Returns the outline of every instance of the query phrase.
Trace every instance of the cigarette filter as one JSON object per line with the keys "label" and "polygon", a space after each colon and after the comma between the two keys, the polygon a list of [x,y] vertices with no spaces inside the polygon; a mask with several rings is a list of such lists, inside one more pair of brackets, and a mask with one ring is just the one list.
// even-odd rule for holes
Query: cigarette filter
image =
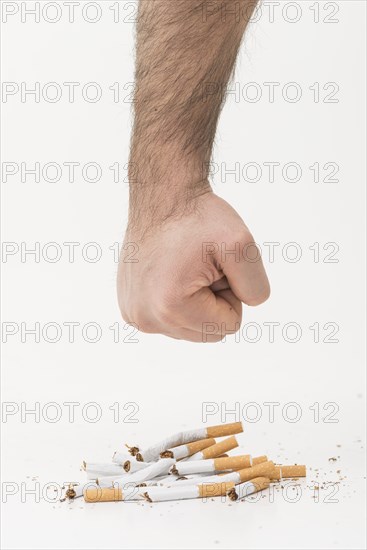
{"label": "cigarette filter", "polygon": [[280,466],[274,465],[274,468],[270,477],[271,481],[279,481],[282,477],[281,470]]}
{"label": "cigarette filter", "polygon": [[123,496],[122,489],[118,487],[104,488],[99,487],[97,488],[94,487],[86,489],[84,493],[84,498],[85,502],[90,503],[100,502],[123,501]]}
{"label": "cigarette filter", "polygon": [[253,457],[252,460],[252,466],[254,466],[258,464],[263,462],[267,462],[268,461],[268,457],[265,455],[264,455],[257,457]]}
{"label": "cigarette filter", "polygon": [[182,475],[198,473],[214,472],[228,470],[234,470],[249,467],[251,464],[250,459],[250,455],[240,455],[238,456],[203,460],[187,461],[176,463],[171,470],[172,474]]}
{"label": "cigarette filter", "polygon": [[207,429],[207,437],[225,437],[243,432],[243,427],[242,422],[237,422],[209,427]]}
{"label": "cigarette filter", "polygon": [[119,485],[114,485],[110,487],[90,487],[85,489],[83,493],[84,498],[85,502],[89,503],[104,502],[109,502],[133,500],[140,500],[143,498],[140,493],[140,489],[137,487],[129,487],[123,490]]}
{"label": "cigarette filter", "polygon": [[182,486],[178,483],[172,487],[152,487],[142,494],[148,502],[191,499],[200,498],[208,498],[225,495],[234,487],[234,483],[215,483],[186,486]]}
{"label": "cigarette filter", "polygon": [[302,477],[306,477],[306,466],[304,465],[293,465],[285,466],[281,465],[280,467],[281,475],[282,478],[291,478]]}
{"label": "cigarette filter", "polygon": [[218,458],[214,459],[215,470],[217,471],[234,470],[251,467],[251,455],[239,455],[237,456],[233,456],[222,458]]}
{"label": "cigarette filter", "polygon": [[174,458],[178,460],[185,458],[197,453],[202,450],[215,444],[215,439],[211,438],[205,439],[183,445],[178,446],[171,449],[168,449],[160,453],[161,458]]}
{"label": "cigarette filter", "polygon": [[[109,477],[105,477],[98,480],[90,481],[84,481],[77,483],[70,483],[64,497],[70,499],[68,500],[73,500],[80,497],[84,494],[86,490],[98,489],[103,488],[108,488],[112,487],[114,483],[113,478]],[[121,486],[127,483],[126,476],[121,477],[117,478],[118,482],[117,483]]]}
{"label": "cigarette filter", "polygon": [[136,446],[129,448],[129,452],[135,457],[139,452],[145,462],[149,462],[157,460],[162,452],[168,449],[207,438],[224,437],[243,432],[243,427],[241,422],[235,422],[237,423],[226,424],[193,430],[180,432],[164,440],[149,448],[141,450]]}
{"label": "cigarette filter", "polygon": [[245,482],[253,479],[259,477],[263,477],[275,479],[276,477],[276,473],[274,473],[274,463],[271,461],[260,463],[250,468],[243,469],[236,472],[239,476],[240,482]]}
{"label": "cigarette filter", "polygon": [[244,498],[249,495],[260,491],[264,489],[268,488],[270,483],[268,478],[263,477],[259,477],[250,481],[237,485],[236,487],[229,490],[228,495],[231,500],[236,500]]}
{"label": "cigarette filter", "polygon": [[214,444],[190,456],[189,461],[193,460],[197,460],[217,458],[229,451],[239,446],[235,436],[230,437],[225,439],[220,442]]}
{"label": "cigarette filter", "polygon": [[268,460],[267,456],[263,455],[264,456],[255,457],[251,457],[250,464],[249,463],[248,467],[251,467],[259,464],[265,462],[269,461]]}

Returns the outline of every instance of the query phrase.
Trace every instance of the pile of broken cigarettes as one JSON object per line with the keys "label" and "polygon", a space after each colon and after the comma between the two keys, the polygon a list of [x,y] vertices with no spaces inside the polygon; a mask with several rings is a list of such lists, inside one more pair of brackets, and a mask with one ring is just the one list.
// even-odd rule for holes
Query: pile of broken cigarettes
{"label": "pile of broken cigarettes", "polygon": [[144,501],[153,502],[226,496],[231,500],[242,499],[251,494],[267,489],[271,483],[287,478],[306,477],[306,467],[302,465],[276,465],[265,456],[252,457],[247,454],[228,456],[227,452],[239,446],[235,434],[243,432],[242,422],[235,422],[178,433],[146,449],[126,445],[127,450],[123,452],[116,451],[111,463],[95,463],[83,462],[83,468],[87,475],[87,481],[69,484],[66,488],[65,499],[72,500],[82,496],[87,503],[122,501]]}

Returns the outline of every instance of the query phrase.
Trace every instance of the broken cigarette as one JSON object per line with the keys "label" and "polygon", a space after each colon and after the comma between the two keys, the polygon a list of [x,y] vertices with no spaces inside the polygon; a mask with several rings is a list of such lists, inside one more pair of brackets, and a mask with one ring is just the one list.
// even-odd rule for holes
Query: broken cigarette
{"label": "broken cigarette", "polygon": [[152,487],[143,493],[144,498],[149,502],[192,499],[199,498],[208,498],[226,495],[235,485],[232,483],[211,483],[209,484],[204,484],[188,486],[181,486],[178,484],[171,488],[161,487]]}
{"label": "broken cigarette", "polygon": [[194,454],[188,458],[188,461],[194,460],[211,459],[220,457],[228,451],[229,451],[239,446],[235,435],[225,439],[220,442],[214,444]]}
{"label": "broken cigarette", "polygon": [[230,499],[234,501],[240,499],[244,498],[249,495],[260,491],[269,487],[270,482],[268,478],[263,477],[259,477],[249,481],[238,485],[234,488],[230,489],[227,494]]}
{"label": "broken cigarette", "polygon": [[96,482],[88,482],[82,481],[84,482],[79,482],[67,484],[67,490],[65,486],[63,489],[66,489],[63,500],[67,499],[72,500],[73,500],[82,496],[84,488],[88,485],[91,487],[95,487],[96,486]]}
{"label": "broken cigarette", "polygon": [[140,462],[134,459],[128,459],[130,460],[126,460],[123,464],[123,468],[125,472],[129,473],[133,473],[137,471],[141,470],[151,465],[149,464],[151,463],[141,462]]}
{"label": "broken cigarette", "polygon": [[[130,447],[128,452],[115,452],[111,463],[82,463],[89,481],[66,483],[63,501],[75,499],[83,495],[86,502],[103,502],[137,500],[145,500],[149,502],[213,497],[222,495],[234,500],[240,499],[269,487],[270,483],[285,478],[298,478],[306,476],[306,465],[276,465],[264,455],[252,458],[251,455],[228,456],[227,452],[239,446],[234,435],[243,431],[242,422],[215,426],[197,430],[181,432],[141,452],[138,447]],[[223,438],[221,442],[216,442],[215,437]]]}
{"label": "broken cigarette", "polygon": [[200,451],[215,444],[215,439],[210,438],[205,439],[168,449],[159,454],[161,458],[175,458],[177,461],[182,459],[198,453]]}
{"label": "broken cigarette", "polygon": [[[65,493],[65,498],[70,499],[68,500],[73,500],[82,496],[86,490],[104,488],[111,487],[114,483],[110,477],[105,478],[101,478],[100,480],[89,481],[85,481],[74,483],[68,484],[68,488]],[[120,483],[126,483],[126,480],[119,477]]]}
{"label": "broken cigarette", "polygon": [[141,494],[141,488],[134,486],[126,487],[122,488],[119,484],[115,483],[114,482],[113,486],[107,487],[103,487],[99,486],[86,488],[83,493],[84,499],[86,503],[105,502],[135,500],[141,500],[144,498]]}
{"label": "broken cigarette", "polygon": [[[142,469],[130,474],[131,473],[126,474],[124,471],[124,475],[117,478],[109,477],[110,485],[112,480],[120,484],[138,484],[147,481],[152,480],[156,477],[166,475],[175,463],[175,460],[166,458],[167,459],[161,459],[157,461]],[[108,476],[103,478],[98,478],[98,482],[99,484],[108,482]]]}
{"label": "broken cigarette", "polygon": [[220,458],[211,459],[180,462],[175,464],[171,469],[171,473],[182,476],[183,475],[198,473],[217,472],[228,470],[237,470],[250,467],[251,465],[251,459],[250,455],[239,455],[239,456]]}
{"label": "broken cigarette", "polygon": [[175,447],[200,440],[209,438],[224,437],[243,432],[242,422],[233,423],[220,425],[188,431],[180,432],[160,442],[155,445],[144,450],[140,450],[138,446],[129,447],[129,452],[134,456],[140,455],[145,462],[151,462],[157,460],[162,452]]}
{"label": "broken cigarette", "polygon": [[113,455],[112,460],[113,462],[118,464],[122,464],[127,460],[131,459],[131,454],[127,452],[122,452],[116,451]]}
{"label": "broken cigarette", "polygon": [[237,484],[251,480],[258,477],[264,477],[273,479],[280,478],[276,472],[276,468],[273,462],[268,461],[249,468],[218,475],[210,476],[206,478],[195,479],[190,479],[183,481],[168,481],[165,485],[171,486],[176,484],[179,485],[189,485],[196,484],[199,482],[211,483],[232,482]]}

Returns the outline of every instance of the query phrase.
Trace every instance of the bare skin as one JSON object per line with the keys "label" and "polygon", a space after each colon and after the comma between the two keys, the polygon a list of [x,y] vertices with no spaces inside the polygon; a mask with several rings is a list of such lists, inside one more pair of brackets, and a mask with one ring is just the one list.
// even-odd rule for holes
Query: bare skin
{"label": "bare skin", "polygon": [[270,296],[269,283],[251,233],[236,211],[227,203],[213,193],[208,180],[208,168],[219,115],[223,104],[224,92],[232,73],[243,35],[255,4],[254,0],[223,0],[216,2],[205,0],[140,0],[137,34],[137,54],[135,114],[130,163],[130,199],[129,222],[124,243],[134,243],[138,250],[133,262],[128,260],[123,247],[118,272],[118,298],[122,315],[126,322],[136,324],[141,331],[197,342],[215,342],[239,330],[242,317],[242,302],[250,306],[261,304]]}

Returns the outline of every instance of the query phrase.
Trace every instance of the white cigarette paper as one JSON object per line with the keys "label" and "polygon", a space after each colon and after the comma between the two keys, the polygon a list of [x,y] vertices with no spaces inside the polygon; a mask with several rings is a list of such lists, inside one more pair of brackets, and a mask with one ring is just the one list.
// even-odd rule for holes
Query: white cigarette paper
{"label": "white cigarette paper", "polygon": [[[147,481],[152,480],[157,477],[163,475],[168,474],[171,468],[175,463],[175,459],[162,459],[158,461],[151,464],[145,468],[141,470],[135,472],[131,474],[126,474],[122,476],[114,478],[110,477],[109,481],[113,480],[114,485],[116,482],[121,488],[126,483],[130,484],[131,483],[138,484]],[[108,478],[98,478],[99,485],[101,481],[104,483],[108,482]]]}
{"label": "white cigarette paper", "polygon": [[212,483],[208,484],[204,484],[188,486],[181,486],[178,484],[170,488],[162,487],[151,487],[146,491],[142,493],[145,498],[148,502],[152,502],[176,500],[181,500],[201,498],[207,498],[226,495],[234,487],[234,483]]}
{"label": "white cigarette paper", "polygon": [[208,447],[212,447],[215,443],[215,439],[211,438],[206,438],[208,439],[201,440],[183,445],[178,446],[164,451],[160,454],[161,458],[175,458],[176,460],[180,460],[195,454],[204,449]]}
{"label": "white cigarette paper", "polygon": [[128,460],[132,460],[133,459],[130,453],[126,452],[122,452],[116,451],[113,456],[112,459],[113,462],[121,465]]}
{"label": "white cigarette paper", "polygon": [[130,453],[134,456],[138,454],[142,457],[145,462],[151,462],[157,460],[162,452],[177,446],[208,438],[222,437],[232,435],[243,432],[243,427],[241,422],[235,422],[237,423],[226,424],[180,432],[162,441],[151,447],[142,450],[138,447],[130,447],[129,449]]}
{"label": "white cigarette paper", "polygon": [[131,457],[131,459],[127,460],[123,463],[123,467],[124,471],[131,474],[135,472],[143,469],[151,465],[149,464],[151,463],[141,462],[140,462]]}

